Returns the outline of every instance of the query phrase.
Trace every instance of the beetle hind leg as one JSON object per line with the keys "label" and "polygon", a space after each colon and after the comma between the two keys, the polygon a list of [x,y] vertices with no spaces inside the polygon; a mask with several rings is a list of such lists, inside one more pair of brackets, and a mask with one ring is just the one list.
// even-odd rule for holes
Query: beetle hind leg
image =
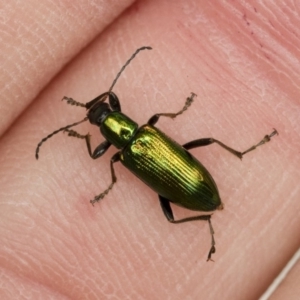
{"label": "beetle hind leg", "polygon": [[272,133],[268,135],[265,135],[263,139],[258,143],[254,145],[248,149],[243,152],[242,151],[242,155],[243,155],[249,152],[254,150],[258,147],[270,141],[271,139],[274,135],[278,135],[278,133],[276,129],[274,128]]}
{"label": "beetle hind leg", "polygon": [[210,230],[211,238],[211,248],[210,248],[208,256],[207,261],[211,260],[212,261],[211,257],[216,251],[215,246],[214,231],[211,222],[211,215],[201,215],[190,217],[185,218],[177,220],[175,220],[169,200],[158,194],[161,206],[161,207],[165,216],[169,222],[176,224],[193,221],[203,220],[208,222]]}

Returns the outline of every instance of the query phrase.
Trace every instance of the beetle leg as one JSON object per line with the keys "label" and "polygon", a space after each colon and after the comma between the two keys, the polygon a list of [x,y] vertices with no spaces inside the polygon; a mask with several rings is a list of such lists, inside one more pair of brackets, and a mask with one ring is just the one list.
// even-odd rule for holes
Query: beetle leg
{"label": "beetle leg", "polygon": [[111,143],[110,143],[106,140],[97,146],[93,152],[92,152],[91,148],[91,144],[90,139],[91,135],[90,134],[84,135],[82,135],[73,130],[66,129],[64,132],[68,132],[68,136],[72,136],[77,138],[84,139],[86,140],[86,144],[87,146],[88,152],[91,158],[96,159],[103,155],[108,149],[111,145]]}
{"label": "beetle leg", "polygon": [[151,117],[148,122],[149,125],[155,125],[158,121],[161,116],[163,116],[168,117],[173,119],[177,116],[181,114],[185,111],[186,111],[193,101],[193,98],[198,95],[191,93],[191,96],[187,98],[184,106],[179,112],[175,113],[162,113],[156,114]]}
{"label": "beetle leg", "polygon": [[90,203],[93,205],[97,202],[104,198],[112,188],[115,183],[116,183],[117,179],[115,175],[115,173],[113,165],[114,163],[119,161],[120,159],[120,152],[116,152],[118,153],[114,154],[110,161],[110,165],[111,171],[112,181],[108,188],[103,192],[100,194],[96,196],[95,196],[93,200],[90,200]]}
{"label": "beetle leg", "polygon": [[265,135],[265,136],[260,142],[255,145],[254,145],[248,149],[246,151],[242,152],[242,156],[243,155],[247,153],[254,150],[258,147],[270,141],[271,139],[274,135],[278,135],[277,129],[273,128],[273,132],[269,135]]}
{"label": "beetle leg", "polygon": [[211,256],[216,252],[215,246],[214,231],[211,222],[211,215],[201,215],[190,217],[185,218],[177,220],[175,220],[173,214],[171,206],[169,200],[160,195],[159,196],[160,203],[164,214],[169,222],[176,224],[181,223],[193,221],[202,220],[208,221],[210,230],[211,238],[211,247],[208,256],[207,261],[211,260]]}
{"label": "beetle leg", "polygon": [[219,141],[213,138],[204,138],[192,141],[187,143],[183,145],[184,148],[188,150],[193,148],[210,145],[214,143],[216,143],[239,158],[242,159],[243,155],[249,152],[254,150],[258,147],[270,141],[272,137],[278,133],[276,129],[274,129],[272,133],[268,135],[265,136],[260,142],[253,146],[243,152],[240,152],[231,148]]}

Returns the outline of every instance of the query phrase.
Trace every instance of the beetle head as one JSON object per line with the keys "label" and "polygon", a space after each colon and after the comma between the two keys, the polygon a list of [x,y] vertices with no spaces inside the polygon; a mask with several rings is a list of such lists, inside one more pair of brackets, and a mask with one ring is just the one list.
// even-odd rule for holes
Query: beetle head
{"label": "beetle head", "polygon": [[87,116],[91,124],[95,125],[99,127],[100,127],[102,123],[109,113],[112,111],[108,103],[102,102],[98,102],[90,108],[87,114]]}
{"label": "beetle head", "polygon": [[[49,134],[40,141],[37,146],[35,154],[36,159],[40,158],[39,157],[39,150],[42,144],[54,135],[62,131],[68,131],[72,127],[76,126],[88,120],[90,121],[90,123],[100,127],[102,123],[110,112],[115,111],[121,111],[120,103],[116,95],[112,91],[113,88],[121,74],[138,53],[143,50],[150,50],[153,48],[145,46],[138,49],[135,52],[125,64],[121,69],[117,75],[108,91],[108,92],[102,94],[91,101],[87,103],[81,103],[71,98],[66,97],[62,98],[69,104],[77,106],[84,107],[88,110],[87,117],[80,121],[60,128],[56,130]],[[110,105],[104,102],[108,96]]]}

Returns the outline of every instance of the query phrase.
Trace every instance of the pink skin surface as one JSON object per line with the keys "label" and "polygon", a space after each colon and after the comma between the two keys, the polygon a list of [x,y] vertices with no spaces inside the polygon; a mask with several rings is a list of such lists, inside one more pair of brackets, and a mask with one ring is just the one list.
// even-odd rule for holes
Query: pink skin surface
{"label": "pink skin surface", "polygon": [[[294,2],[282,1],[265,5],[257,1],[170,1],[83,1],[32,1],[17,3],[2,1],[1,38],[1,114],[0,129],[2,133],[0,147],[0,224],[1,299],[256,299],[261,295],[299,246],[300,216],[300,140],[299,136],[300,116],[300,62],[300,26],[299,9]],[[34,158],[35,147],[44,136],[61,127],[83,119],[86,113],[84,108],[70,106],[60,101],[64,95],[86,103],[108,89],[120,68],[135,50],[142,46],[152,46],[154,50],[141,52],[121,76],[114,89],[121,102],[123,112],[142,125],[156,112],[176,112],[182,108],[186,98],[192,91],[198,95],[191,107],[174,121],[162,117],[156,125],[181,144],[198,138],[213,137],[240,151],[258,142],[275,128],[280,132],[271,142],[248,154],[241,161],[217,145],[190,150],[211,172],[218,186],[225,209],[214,214],[212,218],[217,246],[212,262],[205,262],[211,242],[207,222],[194,222],[178,225],[169,224],[162,213],[157,196],[118,162],[115,166],[118,181],[111,192],[94,208],[88,201],[110,184],[109,158],[117,151],[112,146],[102,158],[94,161],[88,155],[84,141],[60,133],[41,146],[39,161]],[[93,148],[103,140],[98,129],[87,122],[73,129],[83,134],[91,132]],[[292,292],[299,296],[296,290],[299,277],[294,275],[289,283],[289,300]],[[196,214],[174,206],[176,217],[186,217]]]}

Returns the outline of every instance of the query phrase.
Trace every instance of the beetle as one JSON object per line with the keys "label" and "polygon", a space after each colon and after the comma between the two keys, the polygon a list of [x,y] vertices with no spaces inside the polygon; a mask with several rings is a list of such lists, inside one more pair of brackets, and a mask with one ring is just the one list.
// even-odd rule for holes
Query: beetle
{"label": "beetle", "polygon": [[[113,164],[120,161],[123,165],[157,193],[163,213],[169,222],[177,224],[185,222],[201,220],[208,221],[211,238],[211,246],[208,254],[207,261],[212,260],[211,255],[216,252],[215,245],[214,232],[211,222],[212,211],[224,209],[216,183],[206,168],[188,150],[199,147],[217,144],[237,157],[241,159],[245,154],[270,141],[273,136],[278,133],[275,128],[271,134],[267,135],[258,143],[252,146],[243,152],[239,152],[217,140],[213,138],[201,138],[181,145],[169,137],[155,126],[160,117],[174,118],[184,112],[192,103],[197,94],[193,93],[186,99],[184,107],[176,113],[158,113],[153,115],[146,124],[140,127],[136,122],[121,112],[121,105],[117,96],[112,90],[122,72],[140,51],[153,49],[145,46],[137,49],[120,70],[108,91],[85,104],[68,97],[62,98],[69,104],[87,108],[87,116],[81,121],[63,127],[53,132],[44,138],[38,143],[35,154],[37,160],[39,156],[39,151],[42,144],[54,135],[62,131],[67,132],[69,136],[85,140],[88,152],[92,160],[101,157],[112,144],[119,150],[110,160],[111,178],[111,183],[106,190],[89,201],[94,204],[105,197],[117,181]],[[70,128],[88,120],[98,127],[105,140],[92,151],[90,134],[82,135]],[[195,211],[201,211],[205,214],[175,220],[170,203]]]}

